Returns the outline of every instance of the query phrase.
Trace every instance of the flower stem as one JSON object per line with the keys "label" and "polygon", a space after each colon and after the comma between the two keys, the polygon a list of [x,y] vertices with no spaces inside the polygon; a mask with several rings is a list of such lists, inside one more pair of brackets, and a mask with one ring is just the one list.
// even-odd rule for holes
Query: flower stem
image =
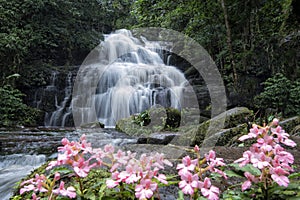
{"label": "flower stem", "polygon": [[80,188],[80,191],[83,196],[84,192],[82,182],[80,177],[78,175],[77,178]]}

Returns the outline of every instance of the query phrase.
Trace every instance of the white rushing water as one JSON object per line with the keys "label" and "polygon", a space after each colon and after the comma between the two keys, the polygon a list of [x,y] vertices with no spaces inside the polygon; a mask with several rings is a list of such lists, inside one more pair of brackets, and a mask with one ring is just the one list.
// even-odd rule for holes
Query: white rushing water
{"label": "white rushing water", "polygon": [[127,30],[119,30],[117,32],[107,35],[99,47],[99,52],[97,58],[98,62],[94,62],[87,65],[79,73],[77,77],[77,82],[80,82],[79,87],[81,87],[79,94],[73,96],[73,108],[78,110],[73,110],[73,114],[77,112],[81,114],[79,118],[80,124],[88,123],[97,120],[103,123],[107,126],[114,126],[118,120],[143,111],[157,105],[165,107],[172,107],[180,110],[182,102],[182,94],[187,81],[182,72],[173,66],[165,65],[160,55],[162,48],[158,43],[147,41],[144,37],[140,40],[132,36],[131,32]]}
{"label": "white rushing water", "polygon": [[12,154],[14,155],[0,156],[0,194],[1,200],[8,200],[10,197],[12,193],[14,187],[17,181],[18,182],[19,181],[31,171],[44,163],[46,159],[46,155],[36,155],[16,154]]}

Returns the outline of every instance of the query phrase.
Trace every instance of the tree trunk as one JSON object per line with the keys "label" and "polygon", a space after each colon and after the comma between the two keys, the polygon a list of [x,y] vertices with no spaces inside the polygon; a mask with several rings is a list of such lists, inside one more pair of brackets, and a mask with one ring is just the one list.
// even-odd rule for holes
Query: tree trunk
{"label": "tree trunk", "polygon": [[236,68],[234,58],[232,45],[231,32],[229,24],[227,10],[225,4],[225,0],[220,0],[221,2],[222,8],[224,13],[224,17],[226,29],[227,39],[227,43],[229,51],[230,57],[231,65],[233,72],[233,78],[235,88],[237,86],[237,82],[238,80]]}

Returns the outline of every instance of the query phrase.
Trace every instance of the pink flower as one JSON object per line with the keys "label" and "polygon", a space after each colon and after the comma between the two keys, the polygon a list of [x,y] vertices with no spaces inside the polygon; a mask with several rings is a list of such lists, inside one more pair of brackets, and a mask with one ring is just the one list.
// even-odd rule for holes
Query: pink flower
{"label": "pink flower", "polygon": [[198,189],[199,182],[199,178],[197,174],[193,174],[187,171],[186,172],[181,174],[181,180],[183,180],[179,182],[179,188],[182,189],[182,190],[184,194],[188,194],[190,195],[194,194],[194,191],[197,187]]}
{"label": "pink flower", "polygon": [[177,168],[175,169],[179,170],[179,173],[177,174],[182,175],[180,174],[185,173],[189,171],[193,171],[195,168],[198,162],[198,159],[190,160],[192,159],[188,156],[186,156],[182,159],[182,163],[177,165]]}
{"label": "pink flower", "polygon": [[206,160],[208,164],[210,167],[211,168],[222,166],[226,165],[225,164],[223,158],[216,158],[216,153],[212,150],[210,150],[208,155],[204,156],[206,157]]}
{"label": "pink flower", "polygon": [[243,141],[247,139],[254,138],[255,138],[259,135],[263,133],[263,130],[258,128],[257,125],[253,125],[253,127],[247,135],[244,135],[239,138],[240,141]]}
{"label": "pink flower", "polygon": [[293,140],[289,139],[285,139],[285,140],[281,142],[287,146],[294,147],[297,145]]}
{"label": "pink flower", "polygon": [[276,118],[274,118],[272,122],[273,127],[274,126],[278,126],[279,122],[280,121]]}
{"label": "pink flower", "polygon": [[117,181],[111,180],[113,179],[108,179],[107,181],[106,179],[106,184],[108,188],[113,188],[119,185],[119,182]]}
{"label": "pink flower", "polygon": [[289,180],[287,176],[280,175],[276,174],[272,174],[271,177],[278,185],[282,186],[287,187],[289,183]]}
{"label": "pink flower", "polygon": [[114,151],[114,146],[110,144],[104,146],[104,151],[107,153],[113,153]]}
{"label": "pink flower", "polygon": [[251,151],[248,150],[243,153],[243,157],[238,159],[233,162],[235,163],[240,163],[240,167],[242,167],[249,163],[253,155]]}
{"label": "pink flower", "polygon": [[162,183],[166,184],[167,186],[168,183],[166,179],[167,179],[165,175],[164,174],[160,174],[157,176],[154,177]]}
{"label": "pink flower", "polygon": [[251,164],[252,163],[254,167],[256,167],[260,169],[262,169],[268,166],[270,166],[270,163],[271,159],[262,152],[258,154],[255,154],[255,156],[252,156],[251,160]]}
{"label": "pink flower", "polygon": [[85,161],[84,158],[80,157],[78,161],[73,163],[73,168],[76,174],[81,177],[86,177],[91,169],[97,165],[96,163],[91,164],[90,166],[89,161],[90,160]]}
{"label": "pink flower", "polygon": [[140,183],[141,184],[136,185],[135,190],[135,196],[140,199],[148,199],[152,197],[154,192],[157,188],[157,183],[153,182],[149,179],[142,179]]}
{"label": "pink flower", "polygon": [[52,192],[55,194],[64,196],[68,196],[70,198],[75,198],[76,196],[76,192],[75,188],[71,186],[66,189],[65,190],[64,183],[65,182],[61,181],[60,184],[59,188],[53,190]]}
{"label": "pink flower", "polygon": [[290,153],[285,151],[281,151],[276,154],[275,155],[274,159],[277,159],[279,162],[284,163],[293,164],[294,162],[294,156]]}
{"label": "pink flower", "polygon": [[243,191],[251,187],[252,183],[253,181],[253,183],[257,183],[258,181],[258,179],[250,173],[249,172],[245,172],[244,174],[247,179],[247,181],[245,181],[242,185],[242,191]]}
{"label": "pink flower", "polygon": [[65,145],[64,146],[69,144],[70,143],[68,139],[67,138],[63,138],[61,142],[63,144],[61,145]]}
{"label": "pink flower", "polygon": [[252,138],[256,133],[257,142],[250,147],[250,151],[244,152],[243,157],[235,161],[235,163],[240,163],[240,166],[243,166],[248,163],[251,162],[253,166],[258,168],[261,172],[260,177],[255,177],[251,174],[247,172],[245,174],[248,180],[243,183],[242,188],[243,191],[251,187],[252,182],[267,181],[264,177],[268,177],[271,176],[272,180],[278,184],[278,185],[287,187],[289,183],[288,175],[293,171],[292,167],[290,166],[294,161],[293,155],[288,152],[287,153],[281,145],[280,147],[280,143],[293,147],[297,144],[288,138],[289,136],[278,124],[278,119],[274,119],[271,125],[278,127],[272,128],[266,126],[258,129],[254,124],[254,129],[251,129],[249,134],[242,139]]}
{"label": "pink flower", "polygon": [[279,166],[278,167],[272,168],[270,171],[271,175],[272,173],[271,177],[278,185],[282,186],[287,187],[289,183],[289,180],[287,176],[285,176],[289,174],[289,172],[288,172]]}
{"label": "pink flower", "polygon": [[276,128],[271,128],[272,133],[278,137],[274,140],[278,143],[282,143],[286,145],[291,147],[295,147],[296,145],[296,144],[293,140],[289,139],[288,140],[289,134],[284,131],[281,126],[277,126]]}
{"label": "pink flower", "polygon": [[54,179],[56,181],[60,179],[60,174],[57,172],[55,172]]}
{"label": "pink flower", "polygon": [[32,200],[40,200],[40,197],[37,197],[35,193],[33,193],[32,196]]}
{"label": "pink flower", "polygon": [[31,184],[29,185],[27,185],[21,188],[20,190],[20,194],[23,194],[24,192],[35,191],[36,191],[36,189],[35,185]]}
{"label": "pink flower", "polygon": [[205,156],[207,161],[208,166],[209,164],[209,169],[211,172],[215,172],[218,173],[224,177],[227,178],[226,174],[220,170],[215,168],[216,167],[220,166],[224,166],[225,165],[223,158],[216,158],[215,153],[215,151],[211,150],[210,150],[208,155]]}
{"label": "pink flower", "polygon": [[203,196],[210,200],[217,200],[220,198],[218,197],[220,190],[219,192],[219,188],[215,187],[216,186],[211,185],[211,182],[209,178],[205,177],[204,182],[199,184],[199,188],[201,189],[201,192]]}

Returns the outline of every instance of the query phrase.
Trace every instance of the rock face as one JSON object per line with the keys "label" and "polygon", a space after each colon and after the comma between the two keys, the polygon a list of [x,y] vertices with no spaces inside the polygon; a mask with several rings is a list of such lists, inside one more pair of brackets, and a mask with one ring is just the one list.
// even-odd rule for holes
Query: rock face
{"label": "rock face", "polygon": [[[228,142],[235,136],[239,134],[245,130],[247,130],[247,123],[248,119],[254,114],[248,108],[242,107],[236,107],[225,112],[197,126],[183,127],[180,130],[180,132],[184,132],[184,134],[177,136],[173,139],[172,144],[176,145],[185,146],[203,145],[205,146],[224,145]],[[224,124],[221,128],[220,126],[223,122]]]}
{"label": "rock face", "polygon": [[119,121],[117,123],[116,129],[120,131],[124,132],[129,135],[138,137],[138,144],[158,144],[162,145],[171,144],[179,146],[188,146],[201,145],[204,147],[218,146],[222,146],[229,145],[233,143],[233,138],[237,139],[236,138],[243,134],[246,134],[248,131],[248,127],[247,120],[254,114],[248,108],[242,107],[236,107],[225,112],[217,116],[198,125],[187,125],[179,127],[177,132],[169,132],[163,131],[163,126],[143,127],[138,125],[133,122],[134,118],[133,116]]}

